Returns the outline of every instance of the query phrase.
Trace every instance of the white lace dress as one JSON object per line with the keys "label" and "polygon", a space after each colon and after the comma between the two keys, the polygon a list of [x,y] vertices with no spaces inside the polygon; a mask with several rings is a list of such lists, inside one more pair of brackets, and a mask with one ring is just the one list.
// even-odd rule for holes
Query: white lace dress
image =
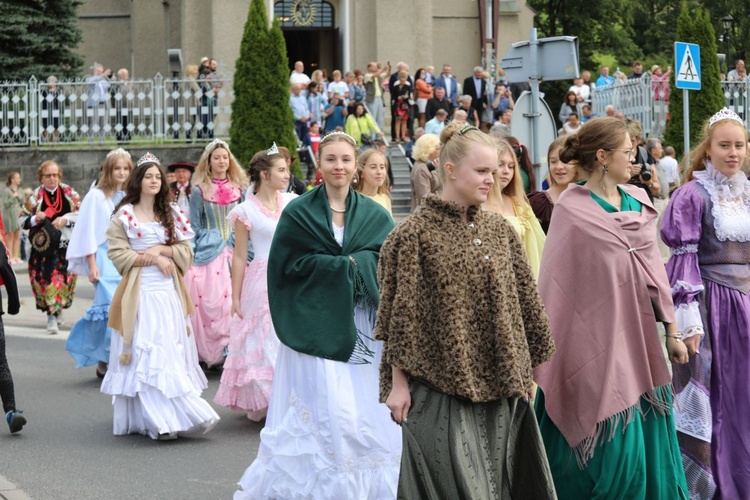
{"label": "white lace dress", "polygon": [[[308,499],[387,500],[396,498],[401,454],[401,429],[391,421],[388,408],[378,400],[379,366],[383,343],[371,339],[373,324],[369,310],[358,305],[354,312],[356,328],[363,333],[364,342],[375,354],[372,364],[358,365],[333,361],[300,353],[281,344],[277,361],[266,425],[261,433],[261,442],[257,457],[239,481],[242,491],[235,492],[234,499]],[[334,225],[334,237],[342,246],[344,229]]]}
{"label": "white lace dress", "polygon": [[[220,420],[210,404],[200,397],[208,382],[198,364],[197,350],[194,338],[187,334],[186,318],[172,277],[165,277],[155,264],[141,269],[140,298],[131,350],[132,360],[128,365],[121,364],[118,359],[123,350],[122,336],[118,333],[112,333],[109,366],[100,391],[113,396],[114,416],[113,431],[115,435],[141,433],[155,439],[161,434],[178,434],[198,431],[207,432]],[[165,228],[159,223],[134,223],[131,205],[126,205],[116,214],[125,226],[131,247],[134,251],[143,251],[155,245],[166,243]],[[192,238],[192,230],[187,226],[175,229],[179,240]]]}

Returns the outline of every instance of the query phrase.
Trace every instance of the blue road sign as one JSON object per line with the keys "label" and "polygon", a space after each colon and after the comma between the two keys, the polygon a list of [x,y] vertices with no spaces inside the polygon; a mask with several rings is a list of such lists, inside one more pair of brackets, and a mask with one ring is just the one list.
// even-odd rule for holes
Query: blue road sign
{"label": "blue road sign", "polygon": [[675,74],[676,89],[695,90],[701,90],[700,46],[696,44],[681,42],[675,42],[675,67],[677,71]]}

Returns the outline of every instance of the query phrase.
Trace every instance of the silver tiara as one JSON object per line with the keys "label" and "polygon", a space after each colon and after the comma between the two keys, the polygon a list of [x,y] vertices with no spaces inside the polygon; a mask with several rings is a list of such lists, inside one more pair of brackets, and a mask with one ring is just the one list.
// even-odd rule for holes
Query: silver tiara
{"label": "silver tiara", "polygon": [[229,147],[227,143],[224,141],[220,139],[215,139],[205,147],[204,151],[207,152],[211,152],[216,148],[220,146],[228,151],[229,151]]}
{"label": "silver tiara", "polygon": [[138,161],[135,167],[139,167],[143,164],[148,163],[154,163],[157,165],[161,166],[161,164],[158,158],[149,152],[146,153],[146,154],[141,157]]}
{"label": "silver tiara", "polygon": [[734,120],[738,122],[744,126],[744,123],[741,117],[736,113],[730,109],[725,107],[712,116],[709,121],[709,129],[716,123],[723,120],[728,119]]}
{"label": "silver tiara", "polygon": [[127,157],[129,160],[132,156],[127,151],[122,148],[118,148],[113,150],[112,150],[106,155],[106,159],[107,159],[113,156],[118,156],[122,155]]}
{"label": "silver tiara", "polygon": [[272,147],[267,150],[267,154],[268,156],[272,155],[276,155],[280,154],[279,150],[275,142],[275,140],[272,145]]}
{"label": "silver tiara", "polygon": [[327,134],[322,138],[321,142],[332,136],[339,135],[347,137],[349,139],[356,144],[357,143],[355,139],[353,137],[346,133],[342,131],[334,131]]}

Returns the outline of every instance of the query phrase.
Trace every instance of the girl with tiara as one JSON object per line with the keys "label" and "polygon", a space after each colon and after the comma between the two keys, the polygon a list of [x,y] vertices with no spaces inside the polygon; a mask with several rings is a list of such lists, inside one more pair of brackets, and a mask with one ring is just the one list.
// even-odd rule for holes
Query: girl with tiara
{"label": "girl with tiara", "polygon": [[376,280],[377,261],[381,244],[393,226],[391,218],[376,202],[352,190],[350,184],[356,170],[358,149],[355,140],[343,132],[328,134],[320,143],[318,165],[326,182],[292,202],[281,212],[268,259],[268,286],[270,310],[275,330],[282,344],[279,349],[266,422],[257,457],[239,481],[243,491],[235,493],[235,498],[395,499],[401,444],[398,428],[390,422],[387,408],[377,401],[378,367],[382,345],[371,337],[379,295]]}
{"label": "girl with tiara", "polygon": [[107,256],[108,246],[105,232],[110,223],[115,207],[124,197],[123,187],[133,167],[130,154],[121,148],[109,152],[103,162],[99,179],[95,188],[91,189],[82,201],[76,225],[73,229],[70,243],[67,250],[68,267],[71,272],[87,277],[96,289],[93,304],[73,327],[66,343],[66,349],[77,363],[77,368],[98,364],[96,371],[98,377],[103,378],[106,372],[109,355],[111,333],[107,326],[108,312],[113,295],[121,277]]}
{"label": "girl with tiara", "polygon": [[676,425],[691,497],[699,499],[721,498],[728,499],[750,498],[750,427],[746,421],[750,411],[750,259],[750,183],[742,169],[747,160],[747,135],[742,119],[731,110],[724,108],[710,119],[704,129],[703,140],[692,150],[691,167],[686,170],[683,186],[675,191],[664,214],[660,235],[671,250],[671,257],[667,265],[676,311],[677,327],[689,352],[689,363],[674,367],[672,382],[678,395],[674,406]]}
{"label": "girl with tiara", "polygon": [[229,341],[229,322],[232,304],[231,269],[233,239],[231,222],[226,218],[230,211],[242,201],[247,182],[246,175],[231,152],[226,142],[217,139],[206,146],[192,179],[193,189],[190,199],[190,220],[195,232],[195,262],[185,278],[195,310],[191,317],[200,360],[209,367],[223,364],[225,349]]}
{"label": "girl with tiara", "polygon": [[[290,172],[286,161],[274,143],[272,148],[255,154],[250,163],[251,187],[253,191],[246,200],[231,211],[228,218],[234,227],[236,246],[232,261],[232,317],[229,323],[230,338],[228,355],[224,365],[219,389],[213,401],[219,405],[247,413],[249,419],[258,421],[265,417],[267,412],[279,343],[272,325],[268,303],[267,266],[272,239],[282,211],[288,202],[297,197],[295,193],[282,193],[290,180]],[[249,239],[252,243],[255,254],[251,264],[247,266],[247,244]]]}
{"label": "girl with tiara", "polygon": [[115,215],[106,232],[109,245],[108,256],[123,278],[112,300],[108,326],[117,331],[112,337],[109,366],[100,391],[113,396],[114,416],[113,431],[115,435],[138,433],[147,435],[153,439],[174,439],[180,433],[202,430],[206,433],[220,418],[200,395],[208,383],[199,366],[194,341],[187,321],[192,305],[182,277],[192,263],[193,252],[190,241],[194,234],[186,217],[175,203],[170,203],[170,191],[158,158],[147,152],[138,162],[127,183],[125,196],[115,209]]}

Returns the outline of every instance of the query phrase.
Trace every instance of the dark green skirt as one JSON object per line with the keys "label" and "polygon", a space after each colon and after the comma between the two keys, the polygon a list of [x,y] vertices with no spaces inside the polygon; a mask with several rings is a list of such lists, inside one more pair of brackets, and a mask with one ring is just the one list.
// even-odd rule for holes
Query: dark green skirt
{"label": "dark green skirt", "polygon": [[477,403],[442,393],[413,378],[410,383],[412,403],[408,415],[408,424],[403,425],[403,448],[397,498],[406,500],[507,499],[547,500],[556,498],[552,479],[533,409],[521,400],[512,398],[482,403]]}
{"label": "dark green skirt", "polygon": [[673,414],[663,415],[642,398],[641,403],[644,413],[644,418],[636,418],[623,430],[621,421],[611,440],[597,445],[593,455],[588,461],[584,469],[579,468],[572,449],[546,412],[543,392],[539,388],[536,401],[536,413],[559,498],[572,500],[589,499],[625,499],[676,500],[688,498],[688,490],[676,433]]}

